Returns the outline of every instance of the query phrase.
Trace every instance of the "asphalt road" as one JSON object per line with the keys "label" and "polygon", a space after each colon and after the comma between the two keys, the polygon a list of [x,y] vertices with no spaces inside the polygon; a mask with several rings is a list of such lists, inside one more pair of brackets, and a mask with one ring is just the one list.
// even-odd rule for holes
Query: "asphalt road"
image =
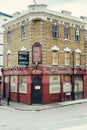
{"label": "asphalt road", "polygon": [[83,103],[81,104],[77,104],[64,107],[56,108],[43,111],[24,111],[14,110],[16,109],[0,106],[0,130],[72,130],[76,129],[83,130],[87,129],[87,103]]}

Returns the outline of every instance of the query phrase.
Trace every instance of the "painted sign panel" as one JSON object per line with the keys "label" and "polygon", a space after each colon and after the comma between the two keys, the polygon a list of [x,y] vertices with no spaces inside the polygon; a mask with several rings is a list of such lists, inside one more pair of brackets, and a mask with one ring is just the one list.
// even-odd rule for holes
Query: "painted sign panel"
{"label": "painted sign panel", "polygon": [[42,61],[42,51],[40,43],[37,42],[33,45],[32,50],[32,59],[33,63],[41,63]]}
{"label": "painted sign panel", "polygon": [[18,64],[21,65],[29,65],[29,51],[18,51]]}
{"label": "painted sign panel", "polygon": [[35,88],[36,90],[40,90],[40,86],[38,85],[36,85]]}
{"label": "painted sign panel", "polygon": [[71,83],[64,83],[63,86],[63,92],[71,92]]}

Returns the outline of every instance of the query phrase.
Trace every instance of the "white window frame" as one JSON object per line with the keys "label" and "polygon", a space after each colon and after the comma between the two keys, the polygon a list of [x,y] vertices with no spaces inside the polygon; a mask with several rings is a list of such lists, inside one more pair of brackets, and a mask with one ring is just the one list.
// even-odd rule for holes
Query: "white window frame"
{"label": "white window frame", "polygon": [[80,66],[81,62],[80,64],[80,53],[76,53],[76,66]]}
{"label": "white window frame", "polygon": [[68,51],[66,52],[65,53],[65,65],[70,65],[70,52]]}
{"label": "white window frame", "polygon": [[25,39],[26,35],[25,27],[27,26],[23,25],[21,27],[21,39]]}
{"label": "white window frame", "polygon": [[52,25],[52,37],[54,38],[58,38],[58,25]]}
{"label": "white window frame", "polygon": [[52,65],[58,65],[58,51],[54,50],[52,52]]}
{"label": "white window frame", "polygon": [[70,27],[64,27],[64,39],[66,40],[70,40]]}
{"label": "white window frame", "polygon": [[[58,65],[59,54],[58,50],[59,52],[59,49],[55,44],[52,48],[51,46],[52,54],[52,65]],[[55,53],[55,58],[53,54]],[[56,62],[55,63],[55,61],[56,61]]]}
{"label": "white window frame", "polygon": [[75,31],[75,41],[78,41],[76,42],[80,41],[80,31],[81,30],[77,29]]}
{"label": "white window frame", "polygon": [[7,42],[10,43],[11,43],[12,33],[13,32],[9,31],[7,33]]}

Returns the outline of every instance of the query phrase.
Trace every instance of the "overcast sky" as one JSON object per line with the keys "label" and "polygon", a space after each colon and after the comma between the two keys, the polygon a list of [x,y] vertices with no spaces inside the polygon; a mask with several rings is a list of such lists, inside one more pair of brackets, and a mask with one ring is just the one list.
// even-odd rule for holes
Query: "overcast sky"
{"label": "overcast sky", "polygon": [[55,11],[61,12],[62,10],[66,10],[72,12],[72,15],[75,16],[79,17],[82,16],[87,16],[87,0],[4,0],[0,0],[0,11],[6,13],[10,14],[10,15],[17,11],[21,11],[26,9],[28,5],[34,4],[34,1],[36,1],[37,4],[44,4],[48,5],[48,9],[51,9]]}

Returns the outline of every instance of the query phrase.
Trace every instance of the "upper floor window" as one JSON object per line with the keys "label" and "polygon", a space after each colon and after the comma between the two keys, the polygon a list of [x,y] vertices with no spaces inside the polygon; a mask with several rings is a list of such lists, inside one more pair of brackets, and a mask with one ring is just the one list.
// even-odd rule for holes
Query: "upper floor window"
{"label": "upper floor window", "polygon": [[58,65],[58,52],[56,51],[52,51],[52,65]]}
{"label": "upper floor window", "polygon": [[58,38],[58,25],[53,25],[52,28],[52,34],[53,38]]}
{"label": "upper floor window", "polygon": [[24,24],[21,28],[21,38],[24,39],[25,39],[25,26]]}
{"label": "upper floor window", "polygon": [[70,65],[70,52],[65,52],[65,65]]}
{"label": "upper floor window", "polygon": [[75,31],[75,41],[80,41],[80,31],[81,30],[77,29]]}
{"label": "upper floor window", "polygon": [[67,47],[65,49],[64,47],[65,55],[65,65],[70,65],[70,54],[71,50]]}
{"label": "upper floor window", "polygon": [[10,31],[8,31],[7,34],[7,42],[10,43],[11,43],[12,32]]}
{"label": "upper floor window", "polygon": [[58,65],[59,53],[58,52],[59,48],[56,47],[58,46],[54,46],[51,48],[52,52],[52,65]]}
{"label": "upper floor window", "polygon": [[65,27],[64,30],[64,39],[68,39],[69,41],[70,37],[70,28],[69,27]]}
{"label": "upper floor window", "polygon": [[76,66],[80,66],[80,53],[76,53]]}

